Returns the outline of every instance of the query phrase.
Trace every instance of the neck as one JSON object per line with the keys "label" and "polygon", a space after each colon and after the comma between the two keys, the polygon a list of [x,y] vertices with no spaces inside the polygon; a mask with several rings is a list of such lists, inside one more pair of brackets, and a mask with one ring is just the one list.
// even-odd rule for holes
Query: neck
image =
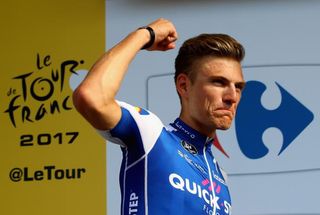
{"label": "neck", "polygon": [[213,125],[209,126],[204,124],[203,123],[191,118],[191,117],[186,115],[181,112],[179,117],[182,121],[195,130],[204,135],[211,138],[215,138],[216,134],[216,130],[214,126]]}

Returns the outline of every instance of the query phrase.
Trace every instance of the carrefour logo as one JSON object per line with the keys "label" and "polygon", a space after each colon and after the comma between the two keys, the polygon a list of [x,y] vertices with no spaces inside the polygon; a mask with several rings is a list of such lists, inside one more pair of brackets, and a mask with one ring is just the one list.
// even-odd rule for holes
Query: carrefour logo
{"label": "carrefour logo", "polygon": [[261,97],[267,87],[264,83],[257,81],[249,81],[245,88],[241,102],[239,103],[237,115],[235,119],[236,133],[239,146],[244,155],[252,159],[257,159],[263,157],[268,154],[268,149],[265,145],[262,139],[262,135],[265,130],[271,127],[277,128],[282,132],[283,138],[283,143],[278,155],[280,155],[306,127],[310,124],[314,117],[312,112],[296,98],[292,95],[286,89],[276,82],[276,85],[280,91],[282,100],[278,108],[271,110],[266,109],[261,103]]}
{"label": "carrefour logo", "polygon": [[[262,81],[252,80],[253,81],[248,81],[246,87],[243,92],[242,98],[239,104],[235,121],[235,127],[237,140],[242,153],[247,157],[253,159],[261,158],[267,155],[269,151],[262,139],[263,134],[267,129],[272,127],[280,130],[283,137],[283,142],[280,150],[277,155],[280,155],[288,148],[301,133],[314,119],[314,115],[310,109],[297,98],[282,86],[282,84],[276,81],[274,85],[280,93],[281,97],[281,101],[279,106],[272,110],[267,109],[262,105],[261,100],[262,96],[268,88]],[[298,88],[307,87],[302,84],[294,87]]]}

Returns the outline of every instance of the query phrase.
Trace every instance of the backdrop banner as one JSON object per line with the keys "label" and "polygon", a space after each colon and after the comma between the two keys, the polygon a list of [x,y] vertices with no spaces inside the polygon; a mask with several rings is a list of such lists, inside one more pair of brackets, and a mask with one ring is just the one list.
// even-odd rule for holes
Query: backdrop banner
{"label": "backdrop banner", "polygon": [[1,204],[0,214],[16,215],[25,214],[41,215],[74,214],[82,215],[93,214],[106,215],[106,146],[103,139],[96,132],[79,114],[75,109],[72,102],[72,92],[86,74],[94,62],[105,51],[105,0],[71,0],[41,1],[37,0],[25,1],[3,1],[0,11],[0,24],[1,28],[0,41],[1,46],[0,59],[1,82],[0,87],[0,126],[1,134],[0,167]]}

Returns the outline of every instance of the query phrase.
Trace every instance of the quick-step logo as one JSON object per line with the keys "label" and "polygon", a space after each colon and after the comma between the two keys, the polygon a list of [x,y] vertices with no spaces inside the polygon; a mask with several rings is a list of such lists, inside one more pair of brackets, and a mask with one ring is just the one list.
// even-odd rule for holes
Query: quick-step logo
{"label": "quick-step logo", "polygon": [[129,203],[129,215],[137,215],[138,213],[139,197],[136,193],[132,192],[131,194],[130,192]]}
{"label": "quick-step logo", "polygon": [[[199,199],[203,199],[205,203],[202,209],[202,210],[206,212],[206,214],[212,214],[213,208],[216,207],[216,210],[223,210],[225,214],[229,214],[231,210],[231,204],[225,200],[221,201],[219,195],[221,191],[221,186],[214,182],[211,186],[209,179],[204,179],[201,183],[201,185],[187,178],[185,178],[176,173],[171,173],[169,176],[169,181],[172,187],[173,187],[178,190],[185,192],[187,192],[199,198]],[[211,191],[214,189],[215,191],[216,196],[213,196]]]}
{"label": "quick-step logo", "polygon": [[[218,204],[219,197],[215,196],[215,197],[206,189],[205,189],[200,185],[196,183],[191,181],[187,178],[184,178],[180,176],[181,175],[175,173],[171,173],[169,176],[169,181],[171,185],[172,186],[177,189],[182,191],[186,191],[194,195],[196,195],[200,198],[204,200],[206,203],[212,207],[213,207],[215,203],[217,205],[217,209],[221,209],[220,208]],[[212,191],[212,186],[211,189]]]}

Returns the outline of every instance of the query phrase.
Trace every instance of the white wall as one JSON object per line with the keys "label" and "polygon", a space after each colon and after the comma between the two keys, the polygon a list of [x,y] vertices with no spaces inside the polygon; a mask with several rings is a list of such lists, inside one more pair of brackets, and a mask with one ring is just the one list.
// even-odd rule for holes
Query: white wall
{"label": "white wall", "polygon": [[[178,46],[187,38],[205,32],[221,32],[229,34],[238,39],[246,47],[246,57],[243,63],[246,80],[257,80],[267,85],[267,90],[262,99],[263,106],[267,109],[275,109],[281,102],[281,97],[279,91],[274,82],[278,82],[289,92],[313,113],[314,119],[281,155],[277,156],[284,136],[278,129],[268,129],[263,135],[263,141],[270,151],[266,156],[258,159],[248,159],[241,151],[237,142],[235,125],[227,132],[222,132],[218,134],[221,143],[231,158],[227,158],[217,151],[215,153],[222,166],[229,172],[229,181],[233,203],[233,215],[302,214],[320,214],[320,207],[317,196],[320,191],[320,187],[317,183],[320,178],[320,159],[317,155],[320,149],[316,141],[319,137],[319,109],[318,82],[320,78],[320,57],[319,53],[320,47],[319,39],[320,1],[290,1],[236,0],[232,1],[194,0],[178,0],[174,1],[164,0],[106,0],[107,48],[111,47],[128,33],[140,26],[145,25],[159,17],[167,18],[174,22],[180,35]],[[177,54],[177,50],[166,52],[140,52],[136,59],[131,66],[117,98],[129,103],[147,107],[161,117],[164,122],[168,123],[175,118],[179,110],[177,98],[174,92],[173,80],[171,75],[174,71],[174,58]],[[121,158],[120,151],[117,146],[109,144],[107,152],[108,172],[108,214],[119,214],[120,198],[118,183],[118,175]],[[172,94],[163,93],[163,89],[171,90]],[[160,77],[156,75],[165,75]]]}

